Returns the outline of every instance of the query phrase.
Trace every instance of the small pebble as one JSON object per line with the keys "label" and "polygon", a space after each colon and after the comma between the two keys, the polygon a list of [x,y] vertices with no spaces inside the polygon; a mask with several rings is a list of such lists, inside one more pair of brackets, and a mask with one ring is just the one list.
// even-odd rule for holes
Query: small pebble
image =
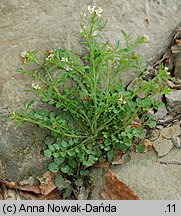
{"label": "small pebble", "polygon": [[176,148],[181,148],[181,142],[179,137],[177,136],[178,137],[172,136],[171,139],[173,143]]}

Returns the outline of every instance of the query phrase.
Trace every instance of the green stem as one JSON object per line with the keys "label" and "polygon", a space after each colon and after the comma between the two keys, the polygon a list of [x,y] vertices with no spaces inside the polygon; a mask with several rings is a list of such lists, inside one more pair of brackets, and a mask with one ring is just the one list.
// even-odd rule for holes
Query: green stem
{"label": "green stem", "polygon": [[93,92],[94,104],[94,115],[92,121],[91,129],[93,134],[94,134],[97,127],[97,118],[96,120],[97,116],[97,85],[96,72],[95,67],[94,54],[93,43],[94,45],[93,38],[93,26],[91,26],[90,33],[90,37],[88,42],[90,53],[90,58],[91,70],[93,77],[91,88],[92,92]]}
{"label": "green stem", "polygon": [[[50,74],[46,68],[40,63],[37,60],[35,61],[37,65],[38,65],[45,70],[45,71],[49,77],[51,82],[51,86],[53,86],[53,90],[54,89],[58,96],[61,100],[59,100],[59,103],[63,105],[66,109],[68,109],[68,105],[67,107],[62,101],[63,100],[67,102],[68,103],[70,103],[70,100],[65,97],[62,95],[60,93],[56,86],[54,85],[52,76]],[[79,116],[83,119],[90,125],[91,125],[89,118],[85,115],[86,114],[82,112],[82,114],[81,114],[76,111],[74,111],[78,109],[77,105],[76,105],[71,101],[71,105],[75,106],[74,107],[74,110],[70,109],[72,110],[68,110],[72,113],[74,113]],[[47,85],[48,83],[43,79],[35,74],[34,73],[35,78],[39,79],[40,80]]]}
{"label": "green stem", "polygon": [[[21,120],[31,123],[36,124],[42,127],[43,128],[49,129],[49,130],[54,132],[58,134],[60,134],[64,136],[75,138],[86,138],[90,136],[84,136],[72,134],[63,133],[59,131],[58,131],[55,129],[43,123],[27,117],[21,117],[18,115],[15,120]],[[61,127],[63,129],[64,129],[66,128],[62,126],[58,126]]]}

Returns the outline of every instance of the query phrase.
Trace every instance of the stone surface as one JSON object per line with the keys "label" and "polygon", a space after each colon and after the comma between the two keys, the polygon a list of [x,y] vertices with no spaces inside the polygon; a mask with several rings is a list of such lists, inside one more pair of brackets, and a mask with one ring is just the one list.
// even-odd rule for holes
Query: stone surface
{"label": "stone surface", "polygon": [[46,134],[44,131],[37,127],[35,128],[30,125],[27,125],[23,128],[19,127],[11,122],[7,122],[3,121],[0,116],[1,121],[0,122],[0,158],[1,164],[0,173],[0,177],[8,180],[9,181],[20,181],[24,179],[28,179],[29,176],[36,177],[42,174],[46,170],[47,164],[43,155],[42,150],[43,146],[42,141]]}
{"label": "stone surface", "polygon": [[181,165],[181,149],[173,148],[168,155],[167,155],[163,157],[158,159],[158,162],[166,164]]}
{"label": "stone surface", "polygon": [[181,138],[178,136],[172,136],[171,140],[176,148],[181,148]]}
{"label": "stone surface", "polygon": [[155,119],[158,120],[165,120],[166,117],[168,112],[165,106],[166,105],[163,106],[158,108],[157,112],[154,114]]}
{"label": "stone surface", "polygon": [[169,112],[173,115],[177,115],[181,113],[181,90],[172,90],[170,93],[165,95],[166,101],[166,105]]}
{"label": "stone surface", "polygon": [[[23,91],[31,86],[32,80],[28,77],[21,74],[15,73],[16,68],[21,67],[20,53],[25,50],[38,50],[43,51],[47,49],[58,48],[69,48],[73,43],[78,48],[78,44],[79,40],[78,36],[80,29],[79,24],[80,20],[79,15],[80,10],[87,4],[92,4],[90,0],[85,2],[80,0],[51,0],[53,1],[45,0],[1,0],[0,9],[0,44],[1,48],[0,53],[0,114],[4,114],[4,107],[19,108],[31,95]],[[123,39],[122,30],[131,33],[134,38],[138,35],[147,34],[150,40],[149,43],[142,46],[140,50],[144,57],[144,63],[160,57],[170,42],[172,32],[179,24],[181,17],[180,9],[181,2],[176,0],[171,1],[167,0],[147,0],[145,1],[141,0],[136,2],[133,0],[127,1],[121,0],[117,1],[97,0],[93,2],[104,9],[103,18],[108,20],[107,26],[103,35],[105,40],[110,39],[113,43],[118,39]],[[36,128],[25,129],[19,130],[9,126],[8,133],[3,130],[8,126],[1,122],[0,129],[1,136],[0,141],[0,147],[2,151],[0,161],[2,168],[0,171],[0,177],[11,178],[12,180],[21,178],[22,175],[27,176],[30,169],[35,170],[40,170],[43,165],[40,161],[39,151],[43,147],[36,148],[32,143],[37,136],[40,143],[42,142],[40,134],[45,133]],[[13,153],[14,146],[19,149],[30,148],[32,152],[31,157],[26,155],[22,158]],[[125,83],[129,83],[132,76],[126,73],[122,75]]]}
{"label": "stone surface", "polygon": [[[116,176],[119,180],[123,182],[129,187],[143,200],[180,200],[181,198],[180,180],[181,178],[181,166],[174,164],[162,164],[157,161],[156,152],[152,151],[144,155],[138,155],[133,156],[131,161],[125,164],[116,166],[112,166],[111,170]],[[177,151],[181,151],[178,148]]]}
{"label": "stone surface", "polygon": [[102,168],[96,168],[92,169],[92,170],[90,174],[90,176],[92,183],[92,189],[89,195],[89,199],[92,200],[98,199],[97,200],[101,199],[101,194],[103,186],[103,181],[105,173],[105,170]]}
{"label": "stone surface", "polygon": [[170,152],[174,145],[172,141],[170,140],[159,138],[153,142],[153,146],[158,155],[158,157],[162,157],[166,155]]}
{"label": "stone surface", "polygon": [[181,134],[180,123],[179,121],[177,122],[172,126],[170,127],[166,127],[162,129],[161,128],[160,134],[160,138],[169,139],[173,138],[171,137],[179,136]]}

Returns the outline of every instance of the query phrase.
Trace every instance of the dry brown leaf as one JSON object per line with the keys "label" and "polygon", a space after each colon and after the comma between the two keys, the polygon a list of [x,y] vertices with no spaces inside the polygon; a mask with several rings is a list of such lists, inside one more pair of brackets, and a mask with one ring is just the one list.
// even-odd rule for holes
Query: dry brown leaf
{"label": "dry brown leaf", "polygon": [[168,87],[173,88],[175,87],[175,84],[171,81],[169,80],[167,81]]}
{"label": "dry brown leaf", "polygon": [[164,53],[164,54],[162,58],[153,65],[154,67],[160,64],[164,61],[169,59],[172,58],[172,52],[170,48]]}
{"label": "dry brown leaf", "polygon": [[144,152],[145,153],[152,150],[153,146],[153,145],[149,139],[144,139],[143,143],[145,147]]}
{"label": "dry brown leaf", "polygon": [[9,188],[16,189],[17,189],[19,185],[18,182],[11,182],[1,179],[0,178],[0,183]]}
{"label": "dry brown leaf", "polygon": [[108,200],[138,200],[140,199],[126,184],[122,182],[114,175],[113,174],[111,170],[108,170],[105,177],[104,185],[103,190],[101,194],[102,198]]}
{"label": "dry brown leaf", "polygon": [[176,44],[181,45],[181,40],[179,39],[177,39],[175,40]]}
{"label": "dry brown leaf", "polygon": [[122,158],[123,153],[120,151],[116,151],[114,155],[114,156],[112,164],[115,165],[122,164],[123,163]]}
{"label": "dry brown leaf", "polygon": [[54,180],[55,174],[49,171],[48,171],[44,173],[43,178],[44,182],[42,182],[42,183],[39,187],[41,191],[41,193],[45,196],[52,192],[55,188],[56,190],[56,187],[54,183]]}
{"label": "dry brown leaf", "polygon": [[17,189],[25,191],[37,193],[41,193],[39,186],[33,185],[29,185],[21,186],[17,183],[19,182],[11,182],[4,180],[0,180],[1,184],[2,184],[8,188],[15,189]]}
{"label": "dry brown leaf", "polygon": [[[23,199],[30,200],[47,200],[54,199],[52,200],[60,199],[60,195],[58,190],[54,183],[54,180],[55,174],[49,171],[48,171],[44,173],[43,178],[41,178],[41,184],[39,185],[27,185],[21,186],[17,183],[19,182],[10,182],[0,179],[0,183],[1,183],[3,187],[2,192],[2,197],[0,197],[0,199],[10,199],[19,199],[21,198],[18,198],[19,193],[23,198]],[[8,188],[16,189],[17,190],[12,190]],[[34,194],[31,193],[33,192]]]}
{"label": "dry brown leaf", "polygon": [[97,168],[100,168],[98,167],[103,168],[108,168],[109,166],[109,162],[107,161],[103,162],[95,162],[93,166]]}
{"label": "dry brown leaf", "polygon": [[55,189],[50,192],[50,193],[45,196],[44,196],[43,200],[60,200],[60,193],[56,187]]}
{"label": "dry brown leaf", "polygon": [[32,192],[38,194],[42,193],[41,192],[40,187],[35,185],[27,185],[23,186],[19,186],[18,189],[23,191]]}
{"label": "dry brown leaf", "polygon": [[19,191],[20,194],[23,200],[42,200],[43,198],[43,196],[39,194],[33,194],[29,192],[23,191]]}
{"label": "dry brown leaf", "polygon": [[2,192],[2,199],[5,200],[21,200],[21,197],[17,190],[12,189],[8,188],[4,188]]}
{"label": "dry brown leaf", "polygon": [[121,157],[119,160],[116,160],[112,162],[112,165],[119,165],[124,163]]}

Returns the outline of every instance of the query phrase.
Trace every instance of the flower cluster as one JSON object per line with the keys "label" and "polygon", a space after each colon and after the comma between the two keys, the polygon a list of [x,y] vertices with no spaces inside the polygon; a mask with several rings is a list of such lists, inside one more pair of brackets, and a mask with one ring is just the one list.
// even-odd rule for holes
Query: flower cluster
{"label": "flower cluster", "polygon": [[46,59],[47,60],[52,59],[50,58],[54,58],[55,54],[51,53],[51,55],[50,53]]}
{"label": "flower cluster", "polygon": [[41,89],[42,88],[38,85],[40,84],[37,84],[33,83],[32,85],[32,89],[33,88],[37,90]]}
{"label": "flower cluster", "polygon": [[124,100],[122,94],[120,98],[119,97],[119,102],[122,104],[126,104],[126,101]]}
{"label": "flower cluster", "polygon": [[89,13],[91,14],[95,12],[97,16],[98,15],[100,17],[101,17],[102,11],[103,11],[101,7],[91,6],[89,4],[88,9]]}
{"label": "flower cluster", "polygon": [[87,28],[87,26],[83,26],[80,31],[80,33],[83,33]]}
{"label": "flower cluster", "polygon": [[64,57],[62,57],[61,60],[61,62],[65,63],[65,67],[64,67],[66,71],[71,71],[74,70],[67,65],[68,61],[68,58]]}
{"label": "flower cluster", "polygon": [[144,37],[146,41],[149,41],[149,36],[145,34],[143,34],[143,38]]}
{"label": "flower cluster", "polygon": [[22,53],[20,54],[22,58],[26,58],[26,57],[28,53],[27,51],[22,51],[24,52],[20,52]]}
{"label": "flower cluster", "polygon": [[61,59],[61,63],[62,62],[68,63],[68,58],[66,58],[62,57]]}
{"label": "flower cluster", "polygon": [[65,70],[68,71],[72,71],[73,69],[68,66],[65,66]]}

